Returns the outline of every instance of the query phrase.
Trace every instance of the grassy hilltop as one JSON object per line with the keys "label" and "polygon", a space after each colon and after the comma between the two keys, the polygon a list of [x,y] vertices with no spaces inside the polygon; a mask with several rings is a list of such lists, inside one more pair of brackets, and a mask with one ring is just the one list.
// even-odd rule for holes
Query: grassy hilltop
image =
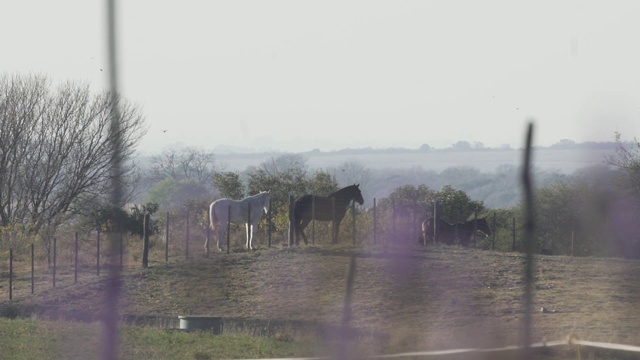
{"label": "grassy hilltop", "polygon": [[[226,318],[225,334],[264,335],[282,341],[308,344],[304,354],[293,352],[290,356],[329,355],[344,338],[337,335],[341,324],[350,258],[354,256],[356,265],[352,299],[351,332],[359,350],[370,355],[391,352],[513,345],[521,342],[523,311],[523,295],[522,254],[493,252],[453,247],[390,247],[385,250],[322,245],[313,247],[261,249],[253,252],[217,253],[208,259],[198,253],[191,259],[152,263],[148,270],[133,264],[123,271],[123,289],[120,301],[121,314],[138,316],[152,325],[179,315],[220,315]],[[637,326],[640,321],[640,262],[627,260],[538,256],[535,270],[534,341],[565,339],[571,333],[588,340],[640,344]],[[86,275],[75,285],[68,277],[55,288],[48,287],[31,296],[27,278],[17,284],[13,307],[37,315],[39,319],[65,317],[90,321],[97,319],[103,307],[102,288],[106,278]]]}

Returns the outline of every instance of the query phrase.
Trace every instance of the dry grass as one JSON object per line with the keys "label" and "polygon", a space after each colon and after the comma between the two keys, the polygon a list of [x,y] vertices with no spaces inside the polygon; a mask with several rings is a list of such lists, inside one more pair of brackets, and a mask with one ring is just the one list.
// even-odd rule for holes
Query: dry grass
{"label": "dry grass", "polygon": [[[207,259],[198,247],[190,260],[175,256],[170,262],[154,261],[147,270],[130,262],[123,273],[124,284],[120,303],[121,313],[165,317],[191,314],[223,316],[227,318],[254,320],[259,327],[272,329],[271,334],[282,338],[315,337],[323,341],[335,338],[341,321],[350,256],[356,256],[356,273],[353,296],[351,325],[368,345],[367,352],[396,351],[497,346],[519,344],[522,330],[524,285],[522,272],[523,256],[511,253],[501,253],[452,247],[391,247],[385,250],[323,245],[294,248],[264,248],[252,252],[216,253]],[[572,333],[589,340],[640,345],[637,325],[640,321],[640,262],[617,259],[578,258],[537,256],[534,325],[534,340],[560,340]],[[106,274],[98,276],[88,267],[81,275],[77,285],[73,283],[73,273],[61,273],[57,288],[52,288],[49,274],[38,274],[35,295],[30,294],[29,276],[18,277],[14,293],[14,305],[26,312],[35,312],[43,316],[68,316],[90,320],[100,316]],[[3,279],[0,295],[6,298],[7,288]],[[540,307],[547,308],[547,313],[539,312]]]}

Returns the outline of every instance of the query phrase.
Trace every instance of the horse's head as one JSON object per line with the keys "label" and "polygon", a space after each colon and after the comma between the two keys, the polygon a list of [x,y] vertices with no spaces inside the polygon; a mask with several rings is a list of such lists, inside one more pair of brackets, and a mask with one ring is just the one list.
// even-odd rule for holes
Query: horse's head
{"label": "horse's head", "polygon": [[261,191],[262,196],[263,200],[263,208],[266,213],[268,213],[270,208],[270,192],[268,191]]}
{"label": "horse's head", "polygon": [[364,201],[362,194],[359,188],[359,184],[354,184],[353,187],[355,189],[354,191],[354,195],[353,199],[361,205],[363,205]]}
{"label": "horse's head", "polygon": [[476,220],[476,229],[480,231],[486,235],[487,237],[492,235],[492,232],[490,228],[486,219],[487,218],[480,218]]}

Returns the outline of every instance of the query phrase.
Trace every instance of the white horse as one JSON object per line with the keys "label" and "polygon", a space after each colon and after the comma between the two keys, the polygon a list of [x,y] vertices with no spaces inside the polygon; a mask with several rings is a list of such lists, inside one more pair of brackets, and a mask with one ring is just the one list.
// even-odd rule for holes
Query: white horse
{"label": "white horse", "polygon": [[[253,249],[252,245],[253,231],[254,227],[258,225],[262,218],[264,213],[269,212],[270,194],[268,191],[263,191],[255,195],[239,200],[224,198],[219,199],[211,203],[209,211],[210,215],[210,223],[217,240],[217,247],[220,252],[220,242],[224,235],[228,223],[241,224],[245,224],[247,237],[246,248]],[[208,246],[208,238],[204,245],[206,250]]]}

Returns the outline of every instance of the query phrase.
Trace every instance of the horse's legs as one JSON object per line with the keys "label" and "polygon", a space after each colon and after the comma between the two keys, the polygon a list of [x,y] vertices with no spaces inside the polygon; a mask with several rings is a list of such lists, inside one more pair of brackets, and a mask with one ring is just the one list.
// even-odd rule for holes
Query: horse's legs
{"label": "horse's legs", "polygon": [[304,234],[304,230],[306,227],[311,221],[310,219],[302,219],[301,223],[296,223],[296,233],[299,234],[296,239],[296,244],[300,243],[299,242],[299,235],[302,235],[305,245],[309,244],[308,243],[308,240],[305,233]]}
{"label": "horse's legs", "polygon": [[219,227],[217,230],[216,235],[216,239],[217,241],[216,246],[218,251],[222,251],[221,246],[220,248],[220,243],[223,238],[225,231],[226,230],[222,227]]}
{"label": "horse's legs", "polygon": [[246,230],[246,235],[247,239],[246,244],[247,249],[252,249],[252,243],[253,229],[253,225],[249,223],[247,223],[245,224]]}
{"label": "horse's legs", "polygon": [[340,220],[336,220],[335,222],[334,220],[333,233],[333,243],[336,244],[337,244],[338,240],[339,228],[341,222]]}

